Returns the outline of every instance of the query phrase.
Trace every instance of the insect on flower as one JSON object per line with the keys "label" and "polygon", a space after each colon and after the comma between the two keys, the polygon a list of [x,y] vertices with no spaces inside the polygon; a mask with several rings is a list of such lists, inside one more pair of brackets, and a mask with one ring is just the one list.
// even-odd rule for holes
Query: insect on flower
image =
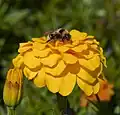
{"label": "insect on flower", "polygon": [[58,29],[54,31],[49,33],[47,37],[48,41],[47,39],[47,42],[53,41],[60,40],[64,42],[64,40],[70,40],[71,36],[68,31],[68,30],[61,28]]}

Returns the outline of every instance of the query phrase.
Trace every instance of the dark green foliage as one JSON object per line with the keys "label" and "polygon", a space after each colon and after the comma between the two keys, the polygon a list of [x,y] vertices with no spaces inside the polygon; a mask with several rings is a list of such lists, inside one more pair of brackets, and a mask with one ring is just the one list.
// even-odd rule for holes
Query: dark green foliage
{"label": "dark green foliage", "polygon": [[[114,84],[115,95],[109,103],[99,103],[99,112],[95,113],[93,107],[89,106],[88,108],[80,108],[79,104],[80,92],[77,86],[72,93],[68,98],[70,102],[71,107],[73,108],[77,115],[102,115],[106,114],[111,115],[119,115],[120,113],[120,71],[120,12],[120,1],[118,0],[65,0],[7,0],[0,0],[0,115],[6,115],[6,110],[2,98],[2,91],[6,73],[8,69],[11,64],[11,60],[16,56],[19,43],[24,42],[29,40],[33,37],[38,37],[43,36],[45,32],[53,30],[61,27],[65,28],[69,30],[74,28],[79,30],[84,31],[92,35],[95,35],[97,40],[99,40],[104,50],[104,52],[107,58],[107,63],[108,67],[105,70],[105,75],[108,79],[108,80]],[[56,96],[50,92],[45,88],[40,89],[35,87],[31,82],[25,79],[24,88],[24,92],[23,99],[19,107],[17,107],[17,115],[54,115],[58,114],[56,103]]]}

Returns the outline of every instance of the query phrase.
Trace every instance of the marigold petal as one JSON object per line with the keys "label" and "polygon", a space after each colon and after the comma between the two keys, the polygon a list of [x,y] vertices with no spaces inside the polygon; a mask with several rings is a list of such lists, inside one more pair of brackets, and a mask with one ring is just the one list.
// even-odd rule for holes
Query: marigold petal
{"label": "marigold petal", "polygon": [[99,44],[99,42],[95,39],[93,39],[94,44],[100,45]]}
{"label": "marigold petal", "polygon": [[100,57],[97,55],[96,55],[92,58],[87,60],[85,59],[81,59],[83,58],[79,59],[79,61],[80,65],[84,66],[84,67],[89,69],[89,70],[93,71],[98,67],[100,66],[101,62],[100,61]]}
{"label": "marigold petal", "polygon": [[95,85],[94,87],[93,85],[93,89],[95,95],[96,94],[99,92],[100,88],[100,83],[98,81]]}
{"label": "marigold petal", "polygon": [[77,57],[73,56],[72,54],[64,53],[63,55],[63,59],[65,62],[65,63],[69,64],[73,64],[77,62],[78,58],[77,60]]}
{"label": "marigold petal", "polygon": [[60,52],[65,52],[70,49],[68,48],[70,47],[68,47],[64,45],[60,46],[57,48]]}
{"label": "marigold petal", "polygon": [[43,50],[44,48],[45,50],[46,44],[43,44],[38,42],[34,42],[33,47],[33,49]]}
{"label": "marigold petal", "polygon": [[59,76],[64,70],[66,66],[63,61],[64,60],[60,60],[58,64],[57,63],[56,67],[52,68],[46,67],[45,68],[46,73],[48,73],[54,76]]}
{"label": "marigold petal", "polygon": [[96,44],[91,44],[90,47],[91,48],[98,53],[100,52],[98,52],[99,46]]}
{"label": "marigold petal", "polygon": [[95,56],[93,55],[95,55],[93,51],[89,50],[84,50],[84,51],[80,53],[82,53],[81,56],[82,54],[85,58],[86,59],[90,59],[91,58]]}
{"label": "marigold petal", "polygon": [[93,44],[93,39],[88,39],[88,38],[83,42],[88,44],[90,45]]}
{"label": "marigold petal", "polygon": [[37,49],[33,49],[33,54],[34,56],[42,58],[48,56],[50,52],[50,49],[48,47],[47,49],[41,50],[41,51]]}
{"label": "marigold petal", "polygon": [[49,90],[53,93],[54,93],[58,92],[62,83],[63,77],[54,77],[50,75],[46,74],[46,84]]}
{"label": "marigold petal", "polygon": [[69,32],[71,33],[69,34],[73,37],[70,38],[74,41],[75,40],[85,40],[87,36],[87,33],[81,32],[77,30],[73,30]]}
{"label": "marigold petal", "polygon": [[26,43],[20,43],[20,46],[18,50],[19,53],[23,53],[31,49],[32,49],[33,42],[32,44],[32,42],[28,42]]}
{"label": "marigold petal", "polygon": [[82,51],[87,49],[88,48],[87,44],[81,44],[73,48],[71,48],[71,49],[76,52],[82,52]]}
{"label": "marigold petal", "polygon": [[62,72],[63,77],[65,74],[70,72],[71,73],[76,75],[80,70],[80,65],[78,61],[74,64],[67,64],[66,68],[65,68],[64,72]]}
{"label": "marigold petal", "polygon": [[67,75],[63,76],[62,84],[61,84],[59,92],[62,96],[66,96],[70,94],[72,91],[76,83],[76,75],[74,74],[68,73]]}
{"label": "marigold petal", "polygon": [[41,59],[41,63],[42,63],[47,66],[52,67],[57,64],[57,63],[61,58],[62,57],[58,54],[52,54],[49,56]]}
{"label": "marigold petal", "polygon": [[100,46],[100,52],[101,60],[103,63],[105,67],[107,67],[106,60],[106,59],[103,54],[103,50]]}
{"label": "marigold petal", "polygon": [[24,67],[23,71],[25,76],[30,80],[34,78],[37,74],[38,72],[31,71],[29,68],[25,67]]}
{"label": "marigold petal", "polygon": [[89,35],[85,38],[89,39],[93,39],[95,37],[90,35]]}
{"label": "marigold petal", "polygon": [[45,80],[46,75],[44,69],[45,68],[41,68],[41,71],[40,69],[37,75],[33,80],[34,84],[38,87],[44,87],[46,85]]}
{"label": "marigold petal", "polygon": [[23,56],[21,56],[20,54],[16,56],[17,57],[13,59],[12,62],[14,66],[15,67],[19,68],[23,66]]}
{"label": "marigold petal", "polygon": [[86,83],[79,78],[77,76],[77,83],[80,88],[84,91],[87,96],[89,96],[93,93],[93,89],[92,86]]}
{"label": "marigold petal", "polygon": [[[84,80],[89,83],[92,83],[97,79],[90,75],[92,74],[89,73],[81,67],[79,73],[77,74],[79,78],[80,77],[83,81]],[[96,77],[97,77],[97,76],[96,75]]]}
{"label": "marigold petal", "polygon": [[41,59],[36,58],[33,54],[33,52],[26,52],[24,55],[24,64],[30,68],[30,69],[39,68],[40,68],[41,65],[40,60]]}

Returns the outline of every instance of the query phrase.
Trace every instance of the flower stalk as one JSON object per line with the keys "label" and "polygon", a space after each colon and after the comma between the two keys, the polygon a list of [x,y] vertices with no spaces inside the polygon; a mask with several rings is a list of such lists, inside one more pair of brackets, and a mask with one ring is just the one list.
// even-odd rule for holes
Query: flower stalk
{"label": "flower stalk", "polygon": [[7,115],[15,115],[15,108],[7,107]]}
{"label": "flower stalk", "polygon": [[59,111],[60,111],[60,115],[72,115],[73,111],[70,107],[69,100],[68,102],[67,96],[63,96],[58,93],[57,94],[57,99]]}

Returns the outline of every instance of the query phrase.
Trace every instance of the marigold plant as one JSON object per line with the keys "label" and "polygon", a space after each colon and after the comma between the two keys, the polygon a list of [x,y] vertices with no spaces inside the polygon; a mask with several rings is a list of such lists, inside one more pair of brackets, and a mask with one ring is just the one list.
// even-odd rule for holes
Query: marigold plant
{"label": "marigold plant", "polygon": [[38,87],[42,87],[47,86],[47,87],[51,92],[55,93],[59,92],[62,96],[66,96],[70,94],[72,91],[76,83],[77,83],[80,88],[84,91],[86,95],[90,96],[90,95],[98,93],[100,86],[99,79],[103,79],[103,77],[101,77],[101,75],[103,71],[103,66],[106,66],[106,60],[104,56],[103,55],[103,51],[99,44],[100,43],[95,40],[94,36],[88,36],[87,33],[76,31],[78,30],[72,30],[69,32],[71,36],[71,39],[67,41],[62,41],[58,40],[54,42],[47,42],[46,43],[47,39],[44,35],[44,37],[36,38],[32,38],[32,41],[29,41],[25,43],[20,43],[20,46],[18,50],[19,53],[15,59],[13,59],[13,63],[15,67],[22,68],[25,76],[29,79],[27,80],[33,80],[33,83]]}

